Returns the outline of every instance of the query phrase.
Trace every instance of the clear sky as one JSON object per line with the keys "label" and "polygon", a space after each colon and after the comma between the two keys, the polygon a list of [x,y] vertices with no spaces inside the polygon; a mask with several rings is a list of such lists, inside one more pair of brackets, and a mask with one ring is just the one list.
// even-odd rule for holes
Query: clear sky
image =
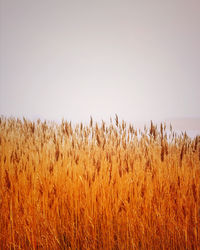
{"label": "clear sky", "polygon": [[63,118],[75,121],[88,121],[91,114],[95,119],[107,119],[116,113],[122,118],[129,121],[139,120],[162,119],[173,117],[200,117],[200,0],[134,0],[130,1],[122,0],[28,0],[0,0],[0,115],[25,116],[29,118],[40,117],[50,119],[59,119]]}

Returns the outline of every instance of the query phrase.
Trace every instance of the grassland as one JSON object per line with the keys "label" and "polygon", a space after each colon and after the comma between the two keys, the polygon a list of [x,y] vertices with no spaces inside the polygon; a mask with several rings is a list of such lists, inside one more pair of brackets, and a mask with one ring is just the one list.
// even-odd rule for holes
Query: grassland
{"label": "grassland", "polygon": [[23,120],[1,117],[0,122],[0,249],[7,249],[167,249],[199,249],[200,243],[200,136],[192,139],[185,134],[177,135],[171,128],[168,134],[164,123],[157,127],[152,123],[142,131],[134,129],[133,125],[118,120],[116,115],[114,122],[97,124],[91,119],[87,126],[81,123],[73,126],[70,122],[64,121],[59,125],[52,122],[47,122]]}

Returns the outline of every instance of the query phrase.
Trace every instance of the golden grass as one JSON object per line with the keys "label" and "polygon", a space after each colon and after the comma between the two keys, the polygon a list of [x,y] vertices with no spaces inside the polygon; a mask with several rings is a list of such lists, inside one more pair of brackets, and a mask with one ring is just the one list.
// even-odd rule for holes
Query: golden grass
{"label": "golden grass", "polygon": [[6,249],[168,249],[199,249],[200,243],[200,137],[192,139],[185,134],[178,136],[171,129],[168,135],[164,123],[158,129],[152,122],[149,129],[145,128],[143,132],[134,129],[132,125],[127,125],[123,120],[120,124],[117,115],[115,121],[107,125],[104,121],[99,125],[91,120],[89,125],[78,124],[73,127],[70,122],[63,121],[61,125],[53,123],[38,121],[34,123],[25,119],[22,121],[17,119],[1,117],[0,122],[0,249]]}

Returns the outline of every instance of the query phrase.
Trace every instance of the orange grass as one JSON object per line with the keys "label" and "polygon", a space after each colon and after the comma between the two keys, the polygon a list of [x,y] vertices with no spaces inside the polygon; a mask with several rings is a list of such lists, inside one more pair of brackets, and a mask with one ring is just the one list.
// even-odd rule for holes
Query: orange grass
{"label": "orange grass", "polygon": [[117,115],[115,122],[98,124],[93,122],[92,117],[89,126],[81,124],[73,126],[68,122],[63,120],[62,124],[38,121],[34,123],[25,119],[22,121],[18,119],[1,117],[0,122],[0,249],[6,249],[168,249],[199,249],[200,243],[200,137],[191,140],[185,133],[179,136],[171,130],[168,135],[164,123],[158,129],[153,123],[142,131],[137,130],[131,125],[127,125],[124,121],[119,122]]}

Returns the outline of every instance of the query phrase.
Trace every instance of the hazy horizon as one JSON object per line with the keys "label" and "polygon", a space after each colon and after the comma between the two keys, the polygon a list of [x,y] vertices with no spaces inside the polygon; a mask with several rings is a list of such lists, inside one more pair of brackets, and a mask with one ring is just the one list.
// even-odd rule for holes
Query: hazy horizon
{"label": "hazy horizon", "polygon": [[91,115],[96,120],[108,120],[116,114],[122,119],[130,122],[155,120],[160,121],[177,119],[200,118],[200,69],[200,31],[199,27],[200,19],[200,2],[195,0],[143,1],[84,1],[45,0],[41,1],[11,0],[0,0],[0,115],[22,117],[33,119],[61,120],[62,118],[76,122],[88,122]]}

